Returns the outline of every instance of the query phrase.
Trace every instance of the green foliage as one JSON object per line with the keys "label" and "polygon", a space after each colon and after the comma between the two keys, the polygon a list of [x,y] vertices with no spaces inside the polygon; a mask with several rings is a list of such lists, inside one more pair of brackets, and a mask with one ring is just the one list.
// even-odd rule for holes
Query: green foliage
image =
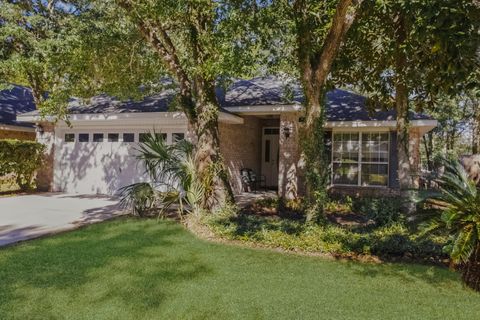
{"label": "green foliage", "polygon": [[480,246],[480,192],[474,181],[470,180],[465,170],[459,162],[450,160],[444,162],[445,168],[445,172],[437,181],[440,189],[440,193],[429,197],[423,202],[425,211],[420,217],[428,218],[428,221],[422,225],[424,232],[443,231],[448,233],[451,238],[451,244],[445,248],[449,254],[453,262],[458,263],[468,263],[470,258],[478,246]]}
{"label": "green foliage", "polygon": [[2,176],[13,175],[17,183],[23,191],[34,187],[34,177],[36,170],[41,167],[45,146],[39,143],[31,141],[11,140],[0,140],[0,177]]}
{"label": "green foliage", "polygon": [[[397,81],[402,80],[408,88],[410,101],[419,110],[427,109],[435,105],[439,96],[444,95],[454,96],[466,89],[478,86],[478,59],[477,52],[480,41],[480,5],[474,1],[442,0],[429,1],[415,0],[380,0],[378,1],[365,1],[362,12],[350,30],[347,40],[336,63],[332,80],[339,84],[356,85],[359,90],[370,97],[372,101],[381,101],[383,105],[390,108],[394,107],[393,90]],[[399,19],[404,19],[406,41],[398,47],[397,36]],[[406,66],[402,74],[397,74],[395,60],[400,52],[406,55]]]}
{"label": "green foliage", "polygon": [[311,131],[305,131],[302,140],[302,147],[305,157],[305,175],[307,182],[307,186],[312,190],[308,190],[309,197],[306,199],[309,204],[307,211],[307,221],[318,223],[324,218],[324,205],[328,200],[327,188],[330,181],[330,167],[325,148],[324,114],[325,110],[322,106],[320,116],[315,119],[313,127]]}
{"label": "green foliage", "polygon": [[367,218],[375,221],[376,225],[381,226],[385,226],[393,224],[398,222],[402,222],[405,218],[402,212],[402,207],[405,203],[405,200],[400,198],[393,198],[387,197],[385,198],[355,198],[352,203],[352,209],[355,213],[364,215]]}
{"label": "green foliage", "polygon": [[305,224],[302,220],[266,217],[248,214],[238,214],[230,216],[212,216],[207,218],[206,222],[215,233],[226,238],[256,244],[261,244],[270,247],[279,247],[287,250],[328,253],[341,255],[358,254],[370,254],[389,257],[405,257],[423,260],[433,259],[438,261],[445,257],[441,247],[447,242],[445,238],[435,236],[425,237],[418,234],[412,234],[409,229],[401,223],[393,223],[387,226],[377,227],[373,229],[369,227],[352,229],[345,228],[331,224]]}
{"label": "green foliage", "polygon": [[157,209],[158,215],[162,215],[174,205],[178,205],[178,212],[182,215],[185,211],[197,214],[201,212],[202,203],[205,198],[206,188],[203,180],[198,178],[192,157],[193,147],[191,143],[183,140],[171,145],[167,145],[162,136],[153,132],[145,136],[145,141],[141,142],[138,148],[139,155],[137,157],[139,161],[143,164],[151,182],[136,183],[120,189],[121,198],[121,204],[125,207],[131,208],[133,214],[143,216],[148,214]]}

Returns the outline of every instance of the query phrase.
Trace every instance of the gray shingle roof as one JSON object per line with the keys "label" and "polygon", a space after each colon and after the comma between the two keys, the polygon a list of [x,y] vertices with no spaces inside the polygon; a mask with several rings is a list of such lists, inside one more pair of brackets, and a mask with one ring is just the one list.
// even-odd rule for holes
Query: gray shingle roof
{"label": "gray shingle roof", "polygon": [[[326,117],[328,121],[373,121],[396,120],[396,112],[393,110],[386,111],[377,109],[373,113],[367,108],[366,103],[367,98],[361,95],[345,90],[335,89],[327,93]],[[431,117],[425,114],[410,112],[409,116],[410,120],[421,120],[432,119]]]}
{"label": "gray shingle roof", "polygon": [[20,114],[36,110],[31,90],[27,88],[19,86],[13,86],[13,88],[1,91],[0,92],[0,124],[27,127],[32,127],[32,124],[19,122],[17,120],[17,115]]}
{"label": "gray shingle roof", "polygon": [[[255,78],[250,80],[236,80],[225,90],[219,87],[216,91],[218,100],[222,108],[227,111],[229,107],[244,106],[258,106],[302,104],[304,99],[301,87],[298,83],[291,82],[287,83],[278,78],[271,76]],[[75,98],[70,102],[69,112],[73,114],[114,113],[159,112],[166,112],[175,96],[175,90],[168,89],[139,101],[122,101],[106,95],[102,95],[91,98],[86,104]],[[395,120],[395,111],[382,111],[370,112],[366,105],[366,97],[346,90],[335,89],[327,93],[326,115],[327,121],[384,120]],[[431,119],[428,115],[413,113],[409,114],[412,120]]]}

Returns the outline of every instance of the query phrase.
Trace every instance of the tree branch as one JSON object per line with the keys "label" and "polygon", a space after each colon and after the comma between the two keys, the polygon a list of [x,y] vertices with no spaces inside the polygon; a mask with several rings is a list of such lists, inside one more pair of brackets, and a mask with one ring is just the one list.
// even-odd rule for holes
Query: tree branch
{"label": "tree branch", "polygon": [[[159,22],[153,23],[144,19],[137,14],[134,20],[142,35],[159,55],[167,68],[176,78],[179,84],[181,100],[181,106],[190,118],[195,116],[195,109],[192,92],[192,84],[186,72],[181,65],[175,46],[168,34]],[[125,0],[117,0],[118,4],[128,12],[137,13],[131,1]]]}

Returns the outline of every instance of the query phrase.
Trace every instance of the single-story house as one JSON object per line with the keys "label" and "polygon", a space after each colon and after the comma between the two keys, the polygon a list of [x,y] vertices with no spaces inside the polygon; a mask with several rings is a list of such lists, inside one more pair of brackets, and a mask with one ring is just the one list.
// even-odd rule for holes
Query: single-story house
{"label": "single-story house", "polygon": [[[145,133],[154,130],[163,133],[168,144],[189,137],[189,132],[185,115],[181,112],[168,109],[175,94],[174,90],[167,90],[142,100],[122,102],[104,95],[92,98],[87,105],[74,100],[69,107],[72,128],[61,122],[53,123],[34,112],[19,116],[22,121],[35,122],[39,127],[37,139],[49,146],[51,164],[46,169],[44,186],[48,186],[49,190],[77,193],[91,193],[114,194],[123,186],[147,179],[135,156],[136,145]],[[267,185],[278,190],[280,196],[291,197],[302,190],[301,164],[299,134],[303,98],[301,88],[297,85],[286,87],[281,80],[271,77],[234,81],[227,90],[217,90],[218,100],[222,108],[219,118],[221,151],[227,165],[234,191],[239,194],[243,190],[240,170],[245,167],[265,176]],[[366,106],[366,98],[350,91],[335,89],[327,93],[326,121],[326,144],[330,154],[332,169],[332,185],[340,190],[362,190],[366,192],[389,192],[398,189],[395,111],[370,112]],[[414,169],[413,178],[420,165],[420,138],[438,124],[435,120],[426,115],[410,113],[410,152]]]}
{"label": "single-story house", "polygon": [[17,121],[17,116],[23,113],[34,111],[36,109],[31,90],[27,88],[19,86],[13,86],[12,88],[0,91],[0,139],[9,139],[32,140],[36,139],[34,123],[26,123]]}

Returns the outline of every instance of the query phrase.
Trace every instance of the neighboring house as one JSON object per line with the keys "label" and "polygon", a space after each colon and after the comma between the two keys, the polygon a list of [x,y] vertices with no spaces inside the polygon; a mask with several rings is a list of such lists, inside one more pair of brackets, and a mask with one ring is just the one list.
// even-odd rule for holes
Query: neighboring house
{"label": "neighboring house", "polygon": [[0,91],[0,139],[12,139],[31,140],[35,140],[35,129],[33,123],[23,123],[18,121],[17,116],[23,113],[34,111],[36,109],[32,94],[30,89],[19,86],[13,86],[11,89]]}
{"label": "neighboring house", "polygon": [[[169,105],[174,96],[174,91],[170,90],[147,98],[140,102],[121,102],[106,96],[93,97],[87,106],[71,102],[70,109],[72,128],[63,123],[53,124],[41,119],[36,113],[21,115],[22,120],[35,122],[42,127],[37,136],[38,140],[50,146],[51,166],[45,177],[51,190],[78,193],[98,193],[115,194],[120,187],[147,179],[135,158],[136,144],[146,132],[154,130],[162,133],[168,143],[173,143],[179,139],[189,138],[189,132],[185,115],[181,112],[169,112]],[[222,108],[219,118],[221,150],[227,165],[234,191],[238,193],[242,191],[240,168],[251,168],[258,174],[265,175],[268,186],[278,189],[279,196],[291,197],[302,192],[302,187],[299,127],[301,122],[302,96],[300,86],[292,86],[287,90],[282,82],[272,77],[235,81],[225,93],[218,89],[217,96]],[[326,126],[326,144],[332,161],[332,183],[337,190],[373,193],[390,193],[398,188],[395,112],[389,111],[369,113],[365,105],[365,97],[351,92],[337,89],[327,93]],[[413,167],[412,178],[415,182],[420,164],[420,140],[422,135],[434,128],[438,122],[425,115],[411,113],[410,118],[410,151]]]}

